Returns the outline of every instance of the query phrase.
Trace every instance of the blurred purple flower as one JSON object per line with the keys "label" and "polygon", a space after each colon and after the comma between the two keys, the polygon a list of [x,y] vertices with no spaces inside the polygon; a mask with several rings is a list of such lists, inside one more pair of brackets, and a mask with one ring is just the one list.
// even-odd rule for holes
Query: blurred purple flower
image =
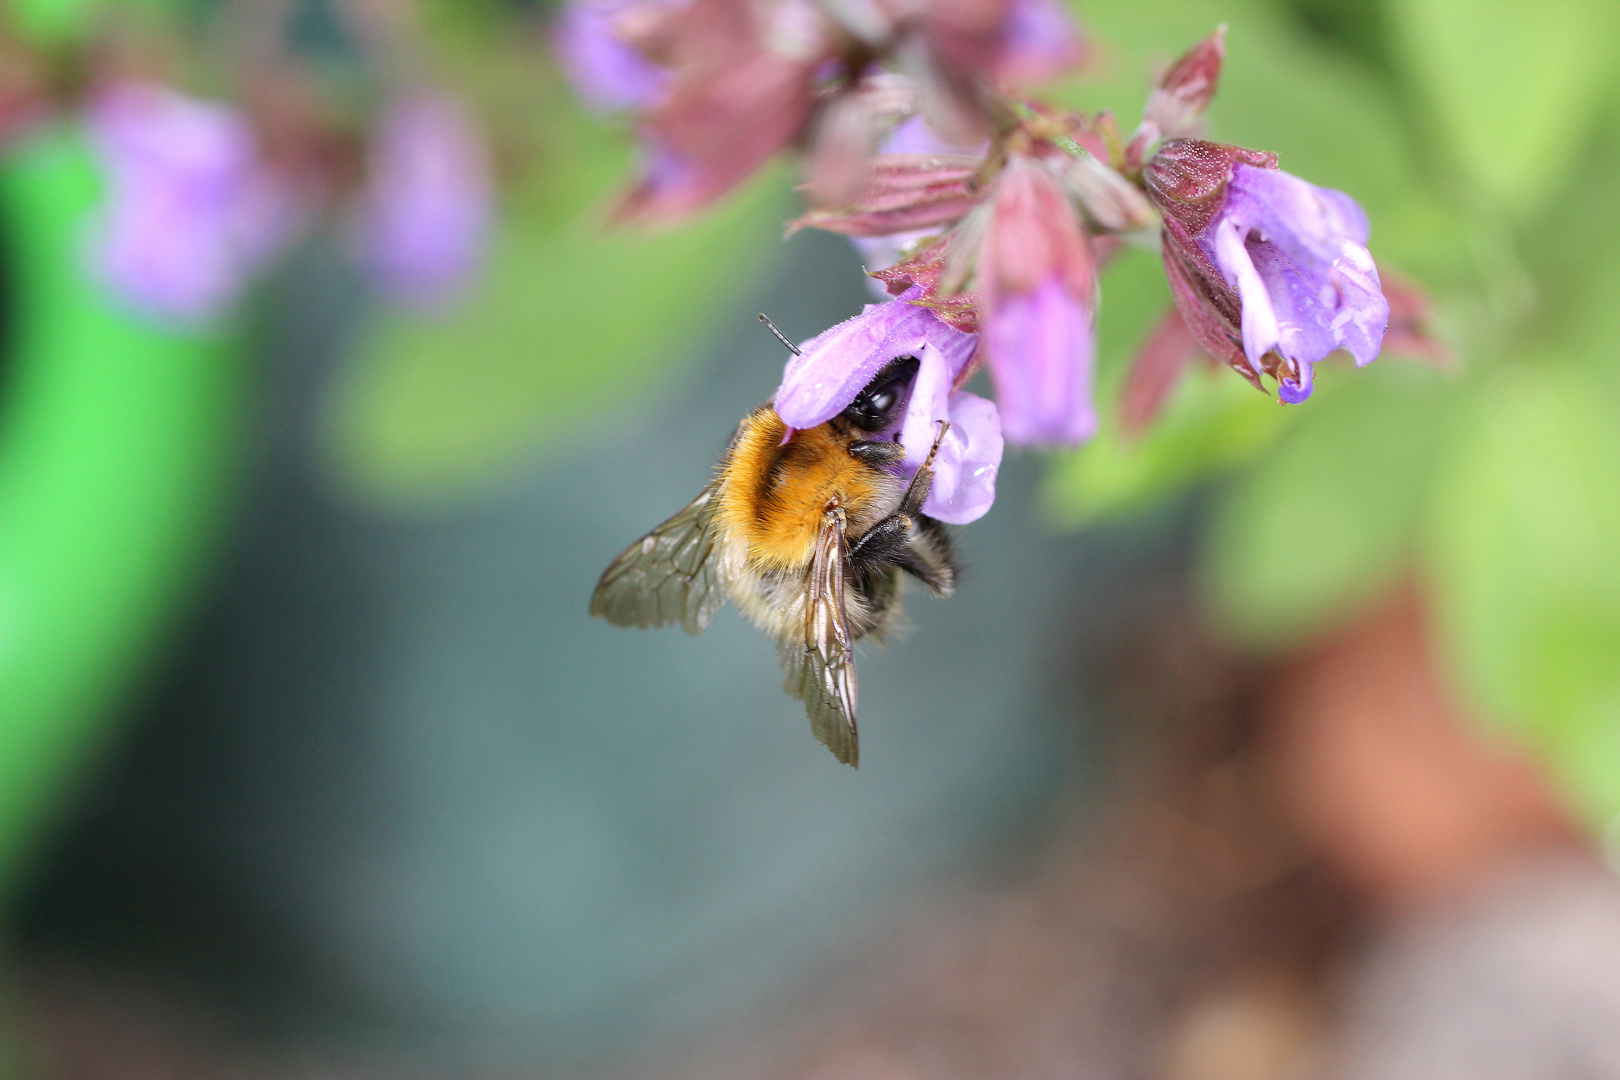
{"label": "blurred purple flower", "polygon": [[910,117],[890,130],[879,146],[878,153],[883,155],[908,154],[939,156],[962,156],[982,158],[988,149],[988,141],[981,141],[971,145],[961,145],[944,141],[928,124],[924,116],[919,114]]}
{"label": "blurred purple flower", "polygon": [[898,356],[915,356],[920,364],[898,432],[876,434],[877,438],[897,434],[907,449],[906,466],[913,471],[927,454],[941,419],[952,423],[936,459],[934,485],[923,511],[943,521],[962,524],[982,516],[994,500],[994,483],[1003,448],[996,405],[975,395],[950,389],[974,355],[978,338],[950,327],[931,311],[908,302],[922,295],[918,287],[893,300],[868,306],[858,315],[803,343],[801,354],[790,359],[774,401],[778,413],[791,429],[811,428],[831,419],[848,406],[884,365]]}
{"label": "blurred purple flower", "polygon": [[89,258],[94,272],[124,300],[147,314],[187,324],[201,324],[221,314],[240,294],[251,274],[268,262],[289,234],[295,217],[289,191],[259,160],[254,133],[247,119],[234,108],[191,98],[157,84],[129,82],[108,87],[91,102],[85,117],[92,150],[102,165],[106,194],[103,206],[91,223]]}
{"label": "blurred purple flower", "polygon": [[1297,403],[1310,397],[1314,364],[1338,348],[1346,348],[1361,367],[1377,357],[1389,317],[1389,305],[1381,291],[1377,269],[1366,246],[1369,230],[1366,215],[1355,201],[1340,191],[1316,187],[1286,172],[1235,164],[1224,205],[1199,243],[1242,302],[1241,329],[1244,353],[1257,371],[1262,357],[1274,348],[1294,369],[1280,374],[1279,395],[1284,402]]}
{"label": "blurred purple flower", "polygon": [[1096,299],[1095,263],[1091,247],[1074,209],[1055,176],[1039,161],[1021,157],[1010,160],[994,191],[989,227],[978,258],[988,359],[1007,438],[1023,444],[1078,444],[1095,434],[1096,420],[1091,391],[1094,345],[1092,315]]}
{"label": "blurred purple flower", "polygon": [[371,148],[366,198],[361,220],[363,258],[376,287],[390,298],[417,307],[440,306],[465,288],[481,267],[493,214],[494,195],[487,148],[467,113],[455,100],[439,93],[418,91],[395,100],[382,116]]}
{"label": "blurred purple flower", "polygon": [[995,67],[994,79],[1005,85],[1017,85],[1043,82],[1056,77],[1076,66],[1085,58],[1086,48],[1080,29],[1066,5],[1059,0],[1011,0],[1004,17],[1001,54]]}
{"label": "blurred purple flower", "polygon": [[629,40],[630,29],[646,13],[679,7],[684,0],[569,0],[559,14],[553,37],[554,50],[576,93],[591,108],[601,112],[652,109],[666,95],[672,75],[671,70],[652,61]]}

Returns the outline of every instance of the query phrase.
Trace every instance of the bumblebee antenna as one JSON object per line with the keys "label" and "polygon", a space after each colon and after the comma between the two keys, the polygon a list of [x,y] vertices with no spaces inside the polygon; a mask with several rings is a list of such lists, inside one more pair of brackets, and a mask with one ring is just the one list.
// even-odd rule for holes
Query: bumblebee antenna
{"label": "bumblebee antenna", "polygon": [[801,350],[785,337],[770,319],[763,313],[759,313],[758,318],[793,355],[797,356],[802,355]]}

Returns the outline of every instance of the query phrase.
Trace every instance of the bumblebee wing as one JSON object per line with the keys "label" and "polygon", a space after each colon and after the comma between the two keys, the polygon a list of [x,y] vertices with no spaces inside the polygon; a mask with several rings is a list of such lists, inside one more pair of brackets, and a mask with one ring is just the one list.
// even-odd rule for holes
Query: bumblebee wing
{"label": "bumblebee wing", "polygon": [[780,657],[787,676],[783,687],[789,695],[804,702],[814,735],[843,763],[858,766],[858,744],[856,720],[857,687],[852,642],[846,615],[846,562],[845,515],[841,507],[825,512],[811,562],[806,572],[805,607],[802,637],[790,635],[781,643]]}
{"label": "bumblebee wing", "polygon": [[619,626],[658,627],[679,621],[688,634],[699,635],[725,600],[725,589],[712,526],[712,507],[718,483],[711,483],[688,505],[619,554],[605,570],[593,594],[589,612]]}

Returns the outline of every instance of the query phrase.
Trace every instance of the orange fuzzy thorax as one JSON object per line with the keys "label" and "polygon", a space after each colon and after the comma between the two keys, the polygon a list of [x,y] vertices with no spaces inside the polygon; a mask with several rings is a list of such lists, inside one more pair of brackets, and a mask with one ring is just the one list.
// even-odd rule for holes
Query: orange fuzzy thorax
{"label": "orange fuzzy thorax", "polygon": [[720,528],[728,539],[746,544],[748,562],[758,570],[792,570],[807,565],[825,510],[834,499],[850,513],[852,539],[864,532],[871,509],[880,498],[886,475],[848,454],[851,439],[834,431],[831,423],[795,432],[788,444],[781,444],[786,428],[774,409],[767,406],[748,419],[721,470]]}

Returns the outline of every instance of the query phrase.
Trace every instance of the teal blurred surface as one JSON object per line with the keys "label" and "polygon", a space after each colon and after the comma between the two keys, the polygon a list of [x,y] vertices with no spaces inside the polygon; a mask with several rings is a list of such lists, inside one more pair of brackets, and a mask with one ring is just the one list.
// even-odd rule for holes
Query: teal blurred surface
{"label": "teal blurred surface", "polygon": [[912,598],[913,633],[862,656],[863,768],[840,767],[811,737],[800,706],[782,695],[773,645],[727,610],[703,637],[619,630],[585,616],[589,592],[607,559],[699,489],[738,417],[772,392],[783,355],[752,317],[762,307],[797,338],[855,311],[867,299],[842,240],[797,238],[777,280],[733,295],[723,335],[676,393],[645,402],[632,395],[506,492],[459,510],[388,518],[326,484],[311,431],[355,313],[356,288],[334,261],[306,267],[285,306],[299,314],[272,345],[275,375],[255,493],[230,574],[164,692],[151,702],[98,795],[43,869],[23,926],[29,949],[170,969],[261,1016],[291,1016],[337,1039],[448,1062],[589,1064],[695,1033],[789,985],[944,878],[999,860],[1037,833],[1055,796],[1091,759],[1083,654],[1178,555],[1174,539],[1145,529],[1053,538],[1034,525],[1039,459],[1009,459],[996,511],[959,534],[968,572],[955,599]]}

